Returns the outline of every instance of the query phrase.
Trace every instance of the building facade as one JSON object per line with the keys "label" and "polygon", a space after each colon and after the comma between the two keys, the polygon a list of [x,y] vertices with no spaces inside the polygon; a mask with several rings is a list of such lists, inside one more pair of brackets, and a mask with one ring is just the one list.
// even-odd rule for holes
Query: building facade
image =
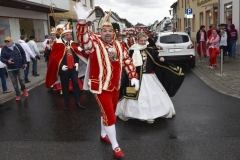
{"label": "building facade", "polygon": [[[76,13],[74,9],[74,5],[75,7],[76,3],[81,2],[84,6],[86,11],[87,10],[91,9],[94,10],[95,8],[95,1],[93,0],[65,0],[68,2],[69,10],[65,12],[58,13],[54,13],[55,17],[56,17],[57,23],[61,24],[65,24],[65,23],[69,22],[72,24],[73,28],[73,39],[76,43],[77,42],[76,33],[76,25],[78,22],[77,14]],[[55,26],[55,22],[53,18],[53,13],[50,13],[49,15],[49,19],[50,23],[49,24],[49,29],[51,26]],[[90,24],[89,29],[94,32],[98,31],[97,30],[96,26],[92,23],[88,23]],[[93,13],[87,20],[91,22],[95,20],[96,16],[94,11]]]}
{"label": "building facade", "polygon": [[177,20],[177,13],[178,9],[177,5],[178,1],[175,2],[175,4],[174,2],[170,8],[173,10],[170,10],[170,15],[172,15],[172,28],[173,26],[172,30],[173,30],[177,29],[178,25]]}
{"label": "building facade", "polygon": [[[220,12],[219,17],[220,23],[233,24],[235,25],[235,27],[238,31],[238,37],[240,37],[239,26],[240,28],[240,17],[239,15],[240,11],[239,9],[240,5],[240,1],[238,0],[220,0],[219,2],[219,6]],[[240,54],[240,42],[238,39],[237,44],[237,54]]]}
{"label": "building facade", "polygon": [[[4,38],[7,36],[11,36],[14,42],[18,42],[21,35],[25,35],[28,37],[35,34],[37,44],[40,51],[43,51],[41,44],[44,39],[44,35],[49,34],[48,19],[48,14],[50,10],[51,1],[47,0],[27,0],[23,1],[11,0],[1,0],[0,3],[0,47],[4,47]],[[60,3],[59,0],[52,0],[52,3],[56,4],[55,12],[61,12],[69,10],[69,5],[68,0],[62,0]]]}
{"label": "building facade", "polygon": [[[189,26],[191,27],[190,33],[192,41],[196,41],[196,34],[199,29],[201,25],[205,25],[205,29],[207,30],[209,29],[209,25],[214,24],[219,24],[218,19],[218,0],[178,0],[177,3],[177,31],[185,31],[186,27]],[[186,9],[191,8],[192,8],[193,11],[192,18],[185,18],[186,10]]]}

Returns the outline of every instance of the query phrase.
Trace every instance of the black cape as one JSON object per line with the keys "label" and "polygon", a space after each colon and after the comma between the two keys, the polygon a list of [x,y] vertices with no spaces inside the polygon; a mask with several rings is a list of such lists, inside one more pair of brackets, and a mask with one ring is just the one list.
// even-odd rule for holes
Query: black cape
{"label": "black cape", "polygon": [[[182,73],[182,68],[173,64],[165,62],[161,62],[159,59],[158,52],[154,49],[151,47],[149,47],[143,50],[147,53],[147,59],[146,72],[143,73],[143,66],[142,66],[135,67],[139,77],[139,84],[141,87],[142,75],[146,73],[150,73],[154,72],[165,89],[170,97],[173,97],[177,92],[181,85],[183,81],[185,76],[183,72]],[[119,101],[123,99],[124,98],[137,100],[140,90],[135,93],[137,94],[127,94],[126,92],[126,88],[130,86],[131,83],[126,73],[124,71],[123,73],[121,83],[119,99]],[[129,56],[132,57],[133,53],[133,50],[130,50]]]}

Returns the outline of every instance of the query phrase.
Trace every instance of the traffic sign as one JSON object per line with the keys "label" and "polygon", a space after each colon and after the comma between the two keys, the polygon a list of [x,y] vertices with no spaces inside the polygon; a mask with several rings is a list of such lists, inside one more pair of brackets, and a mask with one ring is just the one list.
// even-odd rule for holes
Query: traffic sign
{"label": "traffic sign", "polygon": [[186,10],[186,14],[189,15],[193,14],[193,9],[191,8],[187,8]]}

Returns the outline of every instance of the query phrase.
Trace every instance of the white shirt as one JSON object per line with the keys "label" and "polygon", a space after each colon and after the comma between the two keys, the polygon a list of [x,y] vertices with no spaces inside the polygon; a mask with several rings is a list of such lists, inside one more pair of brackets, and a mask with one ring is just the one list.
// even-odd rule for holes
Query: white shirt
{"label": "white shirt", "polygon": [[31,50],[35,56],[34,57],[38,55],[40,56],[40,53],[35,42],[33,41],[35,40],[31,40],[26,44],[28,44]]}
{"label": "white shirt", "polygon": [[28,62],[30,62],[30,56],[31,58],[35,58],[35,57],[32,51],[27,43],[23,40],[19,40],[18,43],[21,45],[25,52],[26,56],[27,63]]}
{"label": "white shirt", "polygon": [[[4,68],[6,65],[0,61],[0,68]],[[1,54],[1,47],[0,49],[0,56]]]}
{"label": "white shirt", "polygon": [[45,50],[47,41],[49,40],[47,39],[45,39],[43,43],[42,41],[42,45],[44,51]]}
{"label": "white shirt", "polygon": [[204,36],[204,32],[202,31],[200,31],[200,41],[205,41]]}
{"label": "white shirt", "polygon": [[[225,30],[225,33],[221,35],[220,45],[221,46],[227,46],[227,35]],[[219,33],[221,34],[221,32]]]}

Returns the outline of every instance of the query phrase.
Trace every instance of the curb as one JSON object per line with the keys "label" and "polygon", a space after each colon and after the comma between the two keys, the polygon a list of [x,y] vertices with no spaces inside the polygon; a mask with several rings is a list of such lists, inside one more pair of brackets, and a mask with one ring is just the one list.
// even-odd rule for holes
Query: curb
{"label": "curb", "polygon": [[194,73],[203,81],[210,87],[215,90],[226,95],[233,96],[231,97],[239,98],[240,100],[240,92],[233,89],[227,86],[223,83],[219,81],[212,76],[211,76],[206,72],[198,65],[196,64],[195,68],[194,68],[190,70]]}

